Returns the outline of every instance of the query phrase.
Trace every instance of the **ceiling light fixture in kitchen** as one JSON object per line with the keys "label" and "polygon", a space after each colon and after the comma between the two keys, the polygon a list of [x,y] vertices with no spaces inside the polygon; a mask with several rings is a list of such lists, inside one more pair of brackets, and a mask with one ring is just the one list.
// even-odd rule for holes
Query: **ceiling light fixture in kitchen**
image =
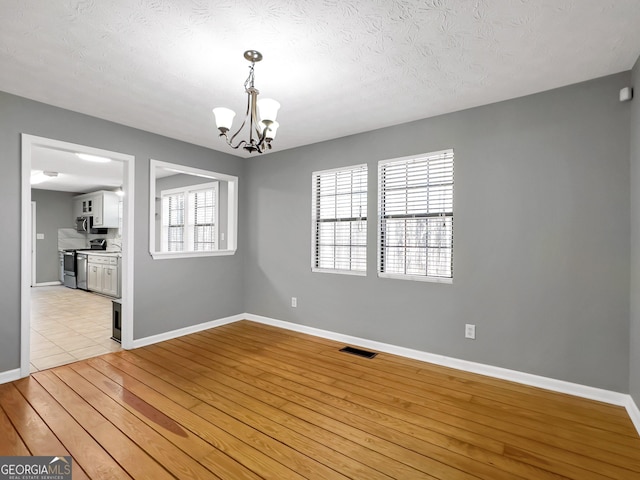
{"label": "ceiling light fixture in kitchen", "polygon": [[30,179],[30,184],[33,185],[39,184],[52,179],[53,178],[58,177],[59,173],[51,171],[32,171]]}
{"label": "ceiling light fixture in kitchen", "polygon": [[[217,127],[220,132],[220,136],[225,138],[229,146],[235,149],[241,147],[251,153],[255,152],[262,153],[267,149],[272,149],[271,142],[275,137],[279,125],[276,118],[280,104],[272,99],[265,99],[257,100],[259,92],[254,85],[254,71],[255,63],[261,61],[263,57],[261,53],[255,50],[244,51],[244,58],[251,62],[249,75],[244,85],[247,96],[247,108],[244,120],[237,131],[229,138],[228,133],[231,128],[235,112],[229,108],[219,107],[213,109]],[[248,122],[249,139],[240,141],[234,145],[234,141]]]}
{"label": "ceiling light fixture in kitchen", "polygon": [[106,163],[111,162],[111,159],[106,157],[99,156],[82,153],[76,153],[76,156],[83,160],[98,163]]}

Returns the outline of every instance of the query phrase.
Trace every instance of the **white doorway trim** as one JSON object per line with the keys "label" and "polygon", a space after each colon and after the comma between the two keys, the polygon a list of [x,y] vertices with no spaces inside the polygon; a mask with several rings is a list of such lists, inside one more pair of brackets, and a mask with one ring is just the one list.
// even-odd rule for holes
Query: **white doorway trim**
{"label": "white doorway trim", "polygon": [[123,190],[125,194],[123,205],[122,266],[122,348],[127,349],[133,348],[133,286],[134,212],[135,156],[31,135],[22,133],[21,138],[22,180],[21,185],[21,299],[21,324],[20,377],[27,377],[30,373],[30,309],[32,272],[32,243],[35,233],[32,234],[31,187],[30,182],[32,158],[32,148],[36,146],[108,157],[123,162]]}
{"label": "white doorway trim", "polygon": [[37,227],[36,222],[36,210],[37,206],[35,201],[31,201],[31,235],[30,233],[31,241],[31,256],[32,260],[31,275],[31,286],[36,285],[37,281],[36,274],[37,270],[36,263],[36,250],[37,246],[36,239],[36,231]]}

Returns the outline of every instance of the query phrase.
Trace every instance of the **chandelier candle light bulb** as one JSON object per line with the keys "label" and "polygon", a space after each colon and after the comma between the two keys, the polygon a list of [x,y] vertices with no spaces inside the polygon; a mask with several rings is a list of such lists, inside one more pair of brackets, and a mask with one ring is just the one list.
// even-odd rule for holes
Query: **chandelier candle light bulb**
{"label": "chandelier candle light bulb", "polygon": [[[257,99],[259,92],[254,85],[254,71],[255,63],[262,60],[262,54],[254,50],[249,50],[244,53],[244,58],[251,62],[249,75],[244,85],[247,96],[247,110],[243,121],[238,130],[229,137],[228,133],[231,129],[235,114],[233,110],[223,107],[215,107],[213,111],[217,127],[220,132],[220,136],[225,138],[229,146],[235,149],[241,147],[251,153],[255,152],[262,153],[267,149],[272,149],[271,142],[275,137],[279,125],[276,121],[277,114],[280,104],[272,99]],[[234,144],[235,139],[243,129],[248,124],[249,140],[241,140]]]}
{"label": "chandelier candle light bulb", "polygon": [[[272,122],[267,122],[263,120],[263,121],[260,122],[260,126],[263,132],[265,132],[265,137],[268,139],[272,140],[275,138],[277,130],[279,126],[279,123],[274,121]],[[266,128],[266,133],[265,131]]]}
{"label": "chandelier candle light bulb", "polygon": [[257,102],[258,111],[261,119],[264,121],[274,122],[277,116],[277,113],[280,107],[280,103],[274,100],[266,98],[267,99],[262,99]]}
{"label": "chandelier candle light bulb", "polygon": [[221,131],[225,130],[226,131],[230,130],[236,113],[232,110],[228,108],[224,107],[218,107],[213,109],[213,112],[218,129]]}

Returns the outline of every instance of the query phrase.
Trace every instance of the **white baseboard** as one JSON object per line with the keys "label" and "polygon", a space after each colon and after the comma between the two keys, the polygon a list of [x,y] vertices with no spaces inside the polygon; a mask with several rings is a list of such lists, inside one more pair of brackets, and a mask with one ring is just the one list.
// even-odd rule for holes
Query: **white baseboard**
{"label": "white baseboard", "polygon": [[633,403],[629,395],[531,374],[435,354],[425,352],[333,332],[252,314],[245,314],[246,319],[257,322],[354,345],[439,365],[510,381],[607,403],[628,408],[629,402]]}
{"label": "white baseboard", "polygon": [[11,370],[3,372],[0,372],[0,384],[2,384],[10,382],[17,380],[21,378],[20,371],[19,367],[18,369]]}
{"label": "white baseboard", "polygon": [[58,281],[54,281],[50,282],[45,282],[37,283],[33,285],[34,287],[51,286],[57,286],[62,285],[62,282]]}
{"label": "white baseboard", "polygon": [[635,427],[640,435],[640,410],[630,395],[628,395],[628,400],[625,406],[628,413]]}
{"label": "white baseboard", "polygon": [[224,325],[245,319],[247,315],[241,314],[207,322],[151,336],[138,339],[133,341],[133,348],[137,348],[176,338],[182,336],[194,333]]}

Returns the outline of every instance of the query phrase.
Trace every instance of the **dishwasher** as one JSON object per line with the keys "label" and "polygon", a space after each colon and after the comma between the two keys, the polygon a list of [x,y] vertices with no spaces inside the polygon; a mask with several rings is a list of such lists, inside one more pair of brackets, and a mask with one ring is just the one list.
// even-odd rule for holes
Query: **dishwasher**
{"label": "dishwasher", "polygon": [[77,273],[76,271],[77,288],[82,289],[88,291],[87,275],[88,269],[88,253],[82,252],[76,252],[76,265]]}

